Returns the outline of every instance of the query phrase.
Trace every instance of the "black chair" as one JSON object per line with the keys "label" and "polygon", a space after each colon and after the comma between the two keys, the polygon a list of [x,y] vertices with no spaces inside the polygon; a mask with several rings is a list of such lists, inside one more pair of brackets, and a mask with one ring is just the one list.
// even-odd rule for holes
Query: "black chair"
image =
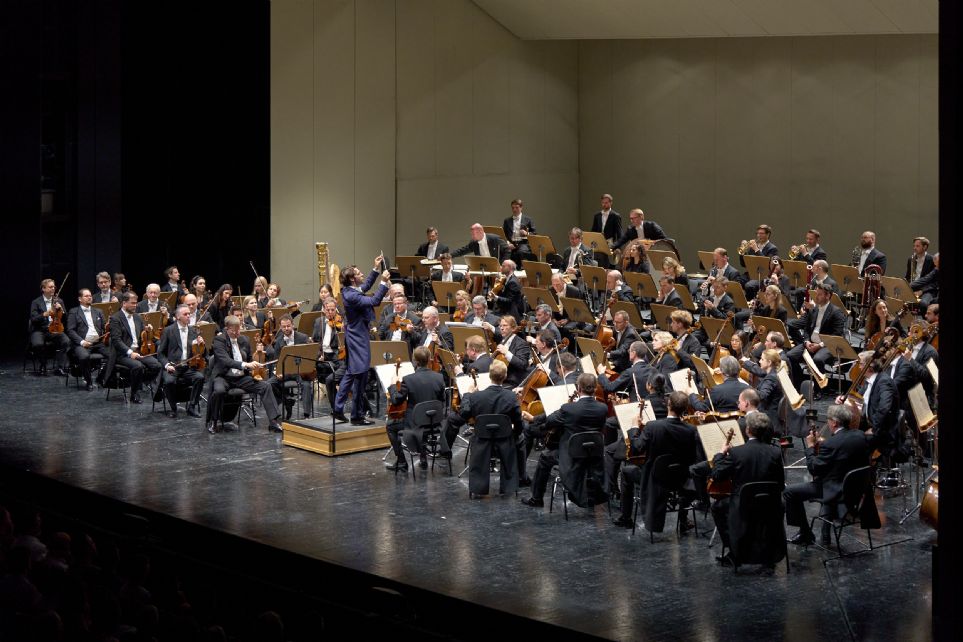
{"label": "black chair", "polygon": [[[80,390],[79,382],[84,374],[74,352],[74,346],[67,350],[68,366],[68,377],[65,378],[65,387],[69,387],[69,380],[73,376],[76,390]],[[90,372],[92,380],[95,372],[99,371],[103,364],[104,359],[103,355],[96,353],[90,353]]]}
{"label": "black chair", "polygon": [[[240,388],[230,388],[224,396],[220,415],[215,420],[215,424],[219,423],[222,430],[225,423],[231,421],[237,416],[239,426],[241,413],[246,414],[254,426],[257,427],[255,404],[255,397]],[[268,394],[274,394],[269,391]]]}
{"label": "black chair", "polygon": [[[650,482],[657,483],[667,491],[666,508],[666,513],[673,512],[677,513],[677,534],[681,537],[685,527],[684,521],[681,517],[683,511],[692,511],[695,518],[695,511],[691,505],[691,500],[685,496],[683,488],[688,478],[688,470],[673,455],[666,454],[658,456],[652,464],[653,468]],[[634,499],[635,503],[633,509],[633,535],[638,511],[641,505],[641,495]],[[654,532],[650,530],[650,542],[654,542]],[[698,529],[696,524],[695,531],[698,537]],[[637,492],[641,493],[641,483]]]}
{"label": "black chair", "polygon": [[130,386],[130,371],[128,367],[121,364],[115,363],[109,377],[103,381],[103,387],[106,391],[105,400],[109,400],[109,394],[112,389],[117,389],[122,391],[125,403],[128,403],[128,398],[127,391]]}
{"label": "black chair", "polygon": [[166,387],[161,383],[158,384],[157,393],[152,396],[152,413],[155,412],[157,400],[162,402],[162,411],[166,413],[169,408],[176,408],[177,402],[189,402],[192,387],[188,382],[180,381],[175,385],[176,399],[170,400],[166,393]]}
{"label": "black chair", "polygon": [[[431,469],[433,474],[435,460],[439,457],[440,439],[444,438],[441,431],[441,427],[445,414],[445,405],[443,401],[433,400],[418,403],[414,408],[412,414],[412,422],[415,426],[423,429],[423,440],[426,448],[432,460]],[[452,476],[452,462],[450,454],[448,458],[449,470],[449,476]],[[412,453],[412,473],[415,477],[414,454]]]}
{"label": "black chair", "polygon": [[[513,438],[511,421],[508,416],[504,415],[489,414],[476,416],[473,432],[473,439],[479,448],[491,447],[492,455],[484,464],[487,470],[490,466],[490,461],[495,458],[495,445],[499,442],[511,441]],[[484,493],[472,491],[471,475],[469,475],[469,498]],[[469,457],[473,442],[469,442],[466,452],[466,463],[468,463]],[[499,474],[504,475],[506,466],[501,466]],[[487,444],[482,444],[477,442],[490,442]]]}
{"label": "black chair", "polygon": [[[871,528],[879,528],[879,519],[872,487],[872,469],[870,465],[849,471],[844,478],[842,497],[834,501],[824,502],[820,497],[811,500],[822,505],[822,509],[811,521],[811,529],[817,520],[830,525],[835,538],[837,550],[840,557],[874,550],[871,533]],[[869,547],[853,553],[843,553],[840,544],[840,538],[845,528],[858,524],[867,532]]]}
{"label": "black chair", "polygon": [[[787,574],[790,570],[787,543],[783,518],[784,510],[782,501],[783,485],[776,482],[753,482],[742,485],[738,496],[739,507],[738,519],[741,523],[745,533],[738,542],[732,542],[733,547],[730,552],[733,562],[734,570],[737,574],[741,564],[750,563],[774,564],[782,559],[786,560]],[[730,537],[733,531],[730,520]],[[771,551],[776,551],[778,556],[772,555]]]}
{"label": "black chair", "polygon": [[[571,435],[568,440],[568,453],[574,465],[580,462],[586,475],[591,468],[602,466],[604,447],[604,436],[599,432],[582,432]],[[553,512],[554,500],[557,488],[561,485],[563,492],[562,498],[565,520],[568,520],[567,507],[569,492],[562,482],[562,478],[557,465],[553,468],[554,478],[550,500],[549,513]],[[611,514],[611,506],[609,502],[609,511]]]}

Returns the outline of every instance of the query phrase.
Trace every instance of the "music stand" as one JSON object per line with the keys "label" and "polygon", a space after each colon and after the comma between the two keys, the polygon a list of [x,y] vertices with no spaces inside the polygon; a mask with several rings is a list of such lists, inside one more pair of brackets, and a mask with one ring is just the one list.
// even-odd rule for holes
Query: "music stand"
{"label": "music stand", "polygon": [[794,307],[785,293],[780,292],[780,299],[783,305],[787,311],[787,319],[797,319],[798,317],[797,313]]}
{"label": "music stand", "polygon": [[836,357],[836,367],[839,375],[838,384],[838,394],[842,395],[842,377],[844,362],[855,363],[859,358],[857,353],[845,338],[838,336],[820,334],[820,340],[828,351]]}
{"label": "music stand", "polygon": [[700,357],[694,355],[690,355],[690,359],[693,364],[696,371],[705,388],[709,389],[717,385],[713,376],[713,373],[707,362]]}
{"label": "music stand", "polygon": [[472,276],[480,276],[487,277],[492,275],[496,275],[500,273],[500,265],[499,260],[495,257],[465,256],[464,258]]}
{"label": "music stand", "polygon": [[443,302],[446,309],[451,310],[455,305],[455,296],[459,290],[463,289],[465,283],[453,281],[451,282],[433,281],[431,283],[435,300],[439,302],[440,306]]}
{"label": "music stand", "polygon": [[727,285],[726,291],[733,300],[736,308],[741,309],[748,309],[748,304],[742,284],[736,281],[730,281]]}
{"label": "music stand", "polygon": [[233,307],[237,308],[238,307],[243,307],[244,301],[247,297],[247,295],[240,295],[238,296],[231,296],[231,300]]}
{"label": "music stand", "polygon": [[833,292],[831,296],[830,302],[838,307],[842,310],[848,313],[848,311],[845,305],[842,300],[837,293]]}
{"label": "music stand", "polygon": [[[538,256],[538,262],[544,262],[545,257],[551,254],[557,254],[556,250],[550,237],[545,235],[541,235],[529,234],[527,238],[530,250],[534,254]],[[529,263],[527,260],[525,263],[526,270],[528,270]]]}
{"label": "music stand", "polygon": [[508,240],[505,235],[504,230],[501,226],[495,226],[483,225],[483,229],[486,234],[492,234],[496,235],[502,239],[506,241]]}
{"label": "music stand", "polygon": [[645,325],[639,313],[637,306],[631,303],[623,301],[616,301],[609,306],[610,313],[614,316],[616,312],[622,311],[628,314],[629,321],[632,326],[638,329],[642,328]]}
{"label": "music stand", "polygon": [[533,310],[540,304],[545,304],[549,306],[553,313],[559,313],[560,311],[554,297],[553,297],[548,289],[544,287],[523,287],[522,291],[530,309]]}
{"label": "music stand", "polygon": [[648,249],[647,253],[652,269],[661,273],[664,261],[667,257],[676,260],[677,256],[675,252],[668,250],[662,250]]}
{"label": "music stand", "polygon": [[560,301],[564,308],[566,316],[570,322],[592,324],[596,324],[596,319],[591,313],[583,300],[574,298],[564,297],[560,297]]}
{"label": "music stand", "polygon": [[159,310],[154,312],[139,313],[145,324],[150,324],[152,327],[155,333],[159,330],[163,330],[166,324],[166,314]]}
{"label": "music stand", "polygon": [[695,312],[696,307],[688,287],[678,283],[673,283],[674,287],[683,303],[683,308],[691,312]]}
{"label": "music stand", "polygon": [[644,297],[654,299],[658,296],[658,290],[654,279],[651,274],[645,273],[626,272],[623,276],[624,282],[631,288],[637,299],[641,300]]}
{"label": "music stand", "polygon": [[605,353],[600,342],[593,338],[581,337],[577,337],[577,343],[580,351],[583,355],[591,357],[593,364],[593,368],[590,372],[597,375],[596,367],[600,364],[607,364]]}
{"label": "music stand", "polygon": [[[717,334],[719,343],[728,344],[734,332],[734,328],[731,322],[725,318],[718,318],[702,315],[699,320],[703,329],[706,333],[710,342],[716,340]],[[723,334],[720,335],[720,329]]]}
{"label": "music stand", "polygon": [[550,264],[528,260],[530,261],[525,261],[525,278],[529,286],[540,288],[547,288],[551,284],[552,268]]}
{"label": "music stand", "polygon": [[808,265],[805,261],[791,260],[782,261],[784,275],[788,277],[794,288],[804,287],[809,279],[808,274],[810,270]]}
{"label": "music stand", "polygon": [[315,372],[320,348],[318,343],[307,343],[282,347],[276,368],[276,377],[281,378],[287,375],[297,375],[303,377],[311,372]]}
{"label": "music stand", "polygon": [[447,326],[453,337],[453,344],[457,353],[463,353],[466,342],[471,336],[480,336],[485,341],[487,350],[488,340],[483,329],[478,326],[471,325],[457,326],[449,325]]}
{"label": "music stand", "polygon": [[167,292],[163,291],[159,293],[158,298],[165,301],[167,309],[172,312],[172,315],[177,303],[178,292],[174,291]]}
{"label": "music stand", "polygon": [[297,318],[297,331],[310,336],[313,334],[314,325],[316,320],[325,314],[320,310],[318,311],[312,311],[302,312]]}
{"label": "music stand", "polygon": [[[108,319],[120,309],[120,302],[110,302],[106,303],[92,303],[90,306],[101,311],[105,319]],[[172,308],[168,307],[169,311]]]}
{"label": "music stand", "polygon": [[387,305],[393,305],[393,301],[382,301],[374,306],[373,310],[374,314],[374,323],[376,328],[382,317],[383,308]]}
{"label": "music stand", "polygon": [[213,346],[213,340],[218,328],[216,324],[211,322],[200,322],[195,324],[195,328],[200,335],[204,340],[207,349],[211,349]]}
{"label": "music stand", "polygon": [[598,253],[604,254],[611,257],[612,253],[606,240],[603,234],[599,232],[593,232],[583,231],[582,243],[592,250],[593,254]]}
{"label": "music stand", "polygon": [[747,271],[751,278],[761,283],[770,273],[771,258],[767,256],[748,255],[744,255],[744,260]]}
{"label": "music stand", "polygon": [[394,365],[396,359],[401,358],[402,362],[410,362],[409,346],[407,342],[403,341],[370,341],[370,365],[377,370],[377,366],[387,364]]}
{"label": "music stand", "polygon": [[903,277],[896,277],[880,276],[880,282],[881,286],[885,291],[887,295],[902,301],[917,302],[918,300],[909,283]]}
{"label": "music stand", "polygon": [[787,329],[784,323],[780,320],[774,317],[768,317],[756,315],[752,315],[751,319],[756,330],[761,326],[765,326],[767,333],[776,331],[781,333],[785,340],[785,345],[787,349],[793,345],[789,337]]}
{"label": "music stand", "polygon": [[714,252],[708,251],[699,250],[697,252],[699,261],[701,268],[707,271],[711,271],[711,270],[714,265]]}
{"label": "music stand", "polygon": [[837,283],[840,291],[856,294],[861,294],[863,290],[862,280],[859,276],[859,270],[851,265],[831,264],[830,274]]}
{"label": "music stand", "polygon": [[592,294],[593,308],[598,296],[599,291],[605,292],[607,289],[607,269],[595,266],[591,266],[583,264],[580,269],[582,282],[586,290],[590,290]]}
{"label": "music stand", "polygon": [[652,302],[650,310],[652,318],[660,330],[669,331],[669,318],[672,312],[678,309],[673,306],[668,306]]}

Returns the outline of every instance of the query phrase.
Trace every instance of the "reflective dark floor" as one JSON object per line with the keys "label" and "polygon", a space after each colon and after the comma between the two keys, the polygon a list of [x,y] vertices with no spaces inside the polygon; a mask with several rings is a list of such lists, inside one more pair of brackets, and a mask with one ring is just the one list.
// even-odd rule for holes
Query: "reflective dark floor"
{"label": "reflective dark floor", "polygon": [[[151,509],[268,544],[587,633],[615,639],[882,639],[923,640],[931,638],[931,551],[936,535],[914,516],[899,525],[904,510],[915,505],[914,493],[876,498],[885,525],[873,534],[874,544],[895,543],[873,553],[839,560],[820,548],[790,549],[791,573],[782,564],[771,577],[748,567],[738,576],[714,563],[720,545],[690,533],[678,540],[671,515],[665,532],[650,543],[647,533],[613,528],[604,505],[590,511],[571,506],[567,523],[556,500],[556,512],[522,506],[515,497],[468,500],[467,480],[448,476],[444,467],[412,477],[384,471],[381,451],[329,458],[282,446],[278,435],[269,433],[262,415],[256,429],[245,419],[237,432],[208,435],[198,419],[171,420],[145,405],[126,406],[121,395],[64,388],[64,379],[21,374],[20,363],[4,363],[0,376],[0,405],[4,410],[0,435],[0,461]],[[789,483],[803,480],[804,470],[786,471]],[[456,445],[456,475],[463,450]]]}

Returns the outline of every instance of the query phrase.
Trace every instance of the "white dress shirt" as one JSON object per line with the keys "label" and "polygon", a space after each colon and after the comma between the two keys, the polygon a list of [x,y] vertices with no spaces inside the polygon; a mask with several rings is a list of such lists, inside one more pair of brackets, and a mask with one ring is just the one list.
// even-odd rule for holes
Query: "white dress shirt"
{"label": "white dress shirt", "polygon": [[94,325],[91,308],[81,306],[81,310],[87,324],[87,331],[83,339],[91,343],[99,337],[97,330]]}

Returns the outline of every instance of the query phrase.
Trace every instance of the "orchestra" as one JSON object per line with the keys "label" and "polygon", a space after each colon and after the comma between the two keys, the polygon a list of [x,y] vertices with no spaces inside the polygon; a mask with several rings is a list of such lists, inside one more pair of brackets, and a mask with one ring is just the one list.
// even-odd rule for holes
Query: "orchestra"
{"label": "orchestra", "polygon": [[[866,299],[841,289],[833,265],[854,268],[867,281],[885,274],[887,262],[873,231],[865,231],[847,261],[832,263],[815,228],[791,235],[804,242],[789,246],[788,260],[804,262],[809,279],[789,284],[770,225],[759,224],[752,239],[738,244],[738,256],[770,257],[769,274],[739,273],[724,246],[714,247],[706,275],[688,275],[679,255],[649,259],[653,244],[673,240],[639,208],[631,209],[625,229],[610,194],[603,195],[591,229],[604,235],[609,247],[587,247],[580,227],[570,227],[564,251],[551,255],[552,283],[541,285],[549,301],[530,304],[523,295],[534,227],[519,198],[511,202],[512,213],[500,223],[504,238],[473,224],[468,242],[450,252],[434,226],[414,253],[433,267],[429,281],[463,284],[447,303],[405,289],[405,277],[392,273],[381,255],[367,275],[353,265],[340,272],[340,290],[322,282],[312,312],[321,313],[305,331],[297,330],[298,305],[281,298],[282,285],[257,274],[249,296],[227,282],[211,293],[203,276],[193,276],[188,288],[175,264],[164,270],[164,284],[148,283],[142,301],[122,273],[98,272],[92,288],[77,288],[77,304],[68,310],[52,277],[44,279],[29,312],[29,349],[43,375],[50,360],[57,375],[75,374],[89,392],[112,384],[119,369],[130,387],[130,403],[139,404],[144,387],[167,404],[166,417],[180,420],[179,402],[190,418],[201,418],[208,433],[216,434],[227,391],[237,387],[254,397],[272,432],[295,414],[291,391],[301,400],[297,419],[313,418],[327,409],[334,421],[366,426],[374,424],[368,386],[371,340],[406,342],[416,372],[396,379],[386,391],[390,405],[408,408],[385,423],[395,457],[388,470],[406,471],[404,448],[418,454],[420,468],[426,468],[427,450],[410,413],[419,401],[436,400],[446,404],[443,452],[448,455],[466,421],[489,411],[511,417],[513,435],[505,488],[527,484],[532,463],[532,492],[523,504],[541,507],[553,466],[589,506],[607,496],[622,502],[615,526],[634,527],[633,505],[637,503],[648,531],[661,532],[668,489],[652,474],[659,455],[673,455],[697,483],[686,501],[702,502],[705,481],[731,483],[731,492],[711,506],[725,548],[737,547],[742,535],[737,497],[740,486],[755,481],[786,482],[777,439],[787,436],[786,403],[803,384],[832,374],[852,390],[836,398],[826,417],[827,438],[805,438],[805,463],[814,481],[785,487],[785,523],[799,528],[792,542],[805,546],[816,542],[805,515],[806,498],[838,499],[844,474],[869,462],[876,449],[888,466],[905,461],[907,444],[919,442],[910,393],[920,383],[931,406],[935,399],[939,317],[939,256],[925,236],[914,237],[903,275],[911,289],[894,302],[890,291]],[[738,418],[743,440],[706,455],[698,441],[695,425],[722,415]],[[570,436],[597,430],[606,442],[597,471],[575,469],[566,449]],[[271,360],[287,345],[317,344],[316,366],[307,374],[276,374]],[[533,378],[542,386],[568,386],[570,400],[543,412],[528,411],[511,392],[529,392]],[[456,377],[488,375],[494,387],[465,395],[458,409],[451,393]],[[500,271],[479,276],[457,260],[466,255],[498,258]],[[635,294],[622,277],[655,276],[656,296]],[[853,366],[832,349],[838,339],[865,351]],[[604,284],[583,282],[582,266],[609,266]],[[633,425],[624,425],[613,409],[624,402],[641,407]],[[573,299],[584,304],[594,318],[573,322],[568,304]],[[654,304],[671,307],[666,319],[655,319]],[[437,352],[451,353],[456,365],[445,369]],[[162,313],[160,327],[153,328],[143,315]],[[465,340],[453,328],[474,331]]]}

